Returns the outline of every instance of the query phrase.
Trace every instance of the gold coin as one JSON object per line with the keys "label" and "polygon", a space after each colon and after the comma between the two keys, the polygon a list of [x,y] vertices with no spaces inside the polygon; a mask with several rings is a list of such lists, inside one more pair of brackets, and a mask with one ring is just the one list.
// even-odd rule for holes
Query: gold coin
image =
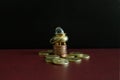
{"label": "gold coin", "polygon": [[82,58],[87,60],[91,58],[90,57],[88,54],[83,54]]}
{"label": "gold coin", "polygon": [[46,59],[51,59],[56,58],[60,58],[60,56],[56,55],[46,55],[46,57],[45,55]]}
{"label": "gold coin", "polygon": [[82,57],[84,55],[81,53],[76,52],[68,54],[70,56],[78,57]]}
{"label": "gold coin", "polygon": [[74,62],[81,62],[82,60],[81,59],[76,57],[77,58],[68,58],[69,61]]}
{"label": "gold coin", "polygon": [[53,62],[51,61],[55,58],[60,58],[60,56],[56,55],[46,55],[45,58],[46,58],[45,61],[48,62]]}
{"label": "gold coin", "polygon": [[65,65],[69,64],[69,61],[67,59],[61,58],[54,58],[53,61],[54,64],[58,64]]}
{"label": "gold coin", "polygon": [[68,55],[64,58],[74,58],[76,57],[72,55]]}
{"label": "gold coin", "polygon": [[52,62],[52,59],[45,59],[46,62]]}
{"label": "gold coin", "polygon": [[48,50],[45,52],[51,53],[54,51],[52,50]]}
{"label": "gold coin", "polygon": [[77,58],[88,59],[86,60],[90,59],[90,56],[88,54],[84,54],[79,52],[72,52],[68,55],[72,56],[79,57]]}
{"label": "gold coin", "polygon": [[50,54],[46,52],[39,52],[38,55],[45,55],[43,56],[48,55]]}
{"label": "gold coin", "polygon": [[45,51],[41,51],[37,54],[40,55],[45,55],[43,56],[48,55],[53,52],[51,51],[53,50],[47,50]]}

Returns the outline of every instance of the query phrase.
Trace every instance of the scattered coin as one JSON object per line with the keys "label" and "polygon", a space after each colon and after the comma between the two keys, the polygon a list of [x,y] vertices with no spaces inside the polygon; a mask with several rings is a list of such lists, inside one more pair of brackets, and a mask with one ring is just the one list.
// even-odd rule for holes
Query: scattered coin
{"label": "scattered coin", "polygon": [[46,59],[51,59],[56,58],[60,58],[60,56],[56,55],[46,55],[46,57],[45,55]]}
{"label": "scattered coin", "polygon": [[82,57],[83,54],[79,52],[72,52],[67,55],[69,55],[77,57]]}
{"label": "scattered coin", "polygon": [[52,50],[49,50],[45,51],[41,51],[37,54],[45,56],[45,60],[46,62],[50,62],[55,64],[66,65],[68,66],[70,60],[70,62],[72,62],[81,63],[82,59],[88,60],[89,58],[90,60],[90,56],[88,54],[84,54],[80,52],[70,52],[69,55],[68,53],[66,57],[61,57],[58,55],[53,55],[52,51],[53,52]]}
{"label": "scattered coin", "polygon": [[40,52],[37,54],[41,55],[45,55],[43,56],[48,55],[50,54],[45,52],[44,52]]}
{"label": "scattered coin", "polygon": [[61,58],[54,58],[53,61],[54,64],[60,64],[65,65],[69,64],[69,61],[67,59]]}
{"label": "scattered coin", "polygon": [[67,57],[68,61],[75,62],[81,62],[82,60],[82,59],[75,57],[77,58],[68,58]]}
{"label": "scattered coin", "polygon": [[70,56],[74,56],[79,58],[86,59],[86,60],[90,59],[90,56],[88,54],[84,54],[79,52],[72,52],[68,55]]}
{"label": "scattered coin", "polygon": [[45,57],[45,61],[48,62],[52,62],[52,60],[56,58],[60,58],[60,56],[56,55],[46,55]]}
{"label": "scattered coin", "polygon": [[46,62],[52,62],[52,59],[45,59]]}
{"label": "scattered coin", "polygon": [[91,58],[90,57],[88,54],[83,54],[83,57],[82,58],[87,60]]}
{"label": "scattered coin", "polygon": [[68,55],[64,58],[75,58],[75,56],[73,55]]}
{"label": "scattered coin", "polygon": [[45,52],[51,53],[54,51],[52,50],[48,50]]}
{"label": "scattered coin", "polygon": [[37,54],[41,55],[45,55],[43,56],[50,55],[51,52],[52,54],[52,50],[48,50],[46,51],[41,51]]}

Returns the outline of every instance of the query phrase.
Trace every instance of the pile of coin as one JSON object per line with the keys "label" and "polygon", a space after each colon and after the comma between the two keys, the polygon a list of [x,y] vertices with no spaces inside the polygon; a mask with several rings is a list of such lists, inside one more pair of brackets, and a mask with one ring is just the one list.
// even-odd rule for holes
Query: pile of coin
{"label": "pile of coin", "polygon": [[90,56],[88,54],[84,54],[79,52],[71,52],[65,57],[60,57],[59,55],[49,54],[52,53],[52,50],[46,50],[48,51],[43,51],[39,52],[39,55],[44,55],[45,57],[45,61],[48,62],[55,64],[64,65],[68,65],[70,61],[71,62],[79,62],[79,64],[82,60],[82,59],[86,60],[90,59]]}

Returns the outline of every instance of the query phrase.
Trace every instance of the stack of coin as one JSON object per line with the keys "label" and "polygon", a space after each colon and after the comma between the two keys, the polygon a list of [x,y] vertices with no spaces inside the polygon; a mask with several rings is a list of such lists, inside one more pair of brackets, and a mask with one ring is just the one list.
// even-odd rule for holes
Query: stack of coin
{"label": "stack of coin", "polygon": [[53,53],[60,56],[61,57],[66,57],[67,55],[67,46],[65,45],[60,45],[56,44],[52,47],[54,47],[54,49]]}

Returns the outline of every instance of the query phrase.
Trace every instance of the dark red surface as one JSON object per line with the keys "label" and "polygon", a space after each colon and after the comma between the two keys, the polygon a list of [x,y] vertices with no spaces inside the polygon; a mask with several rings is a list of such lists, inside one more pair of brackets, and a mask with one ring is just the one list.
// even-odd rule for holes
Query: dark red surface
{"label": "dark red surface", "polygon": [[38,56],[37,53],[41,50],[24,50],[20,49],[22,50],[0,50],[0,80],[119,80],[119,76],[120,68],[119,70],[120,58],[119,60],[120,54],[120,49],[75,49],[71,51],[79,51],[90,55],[91,57],[92,58],[88,61],[84,61],[80,64],[72,63],[72,61],[68,67],[67,67],[55,65],[48,63],[45,62],[43,57]]}

